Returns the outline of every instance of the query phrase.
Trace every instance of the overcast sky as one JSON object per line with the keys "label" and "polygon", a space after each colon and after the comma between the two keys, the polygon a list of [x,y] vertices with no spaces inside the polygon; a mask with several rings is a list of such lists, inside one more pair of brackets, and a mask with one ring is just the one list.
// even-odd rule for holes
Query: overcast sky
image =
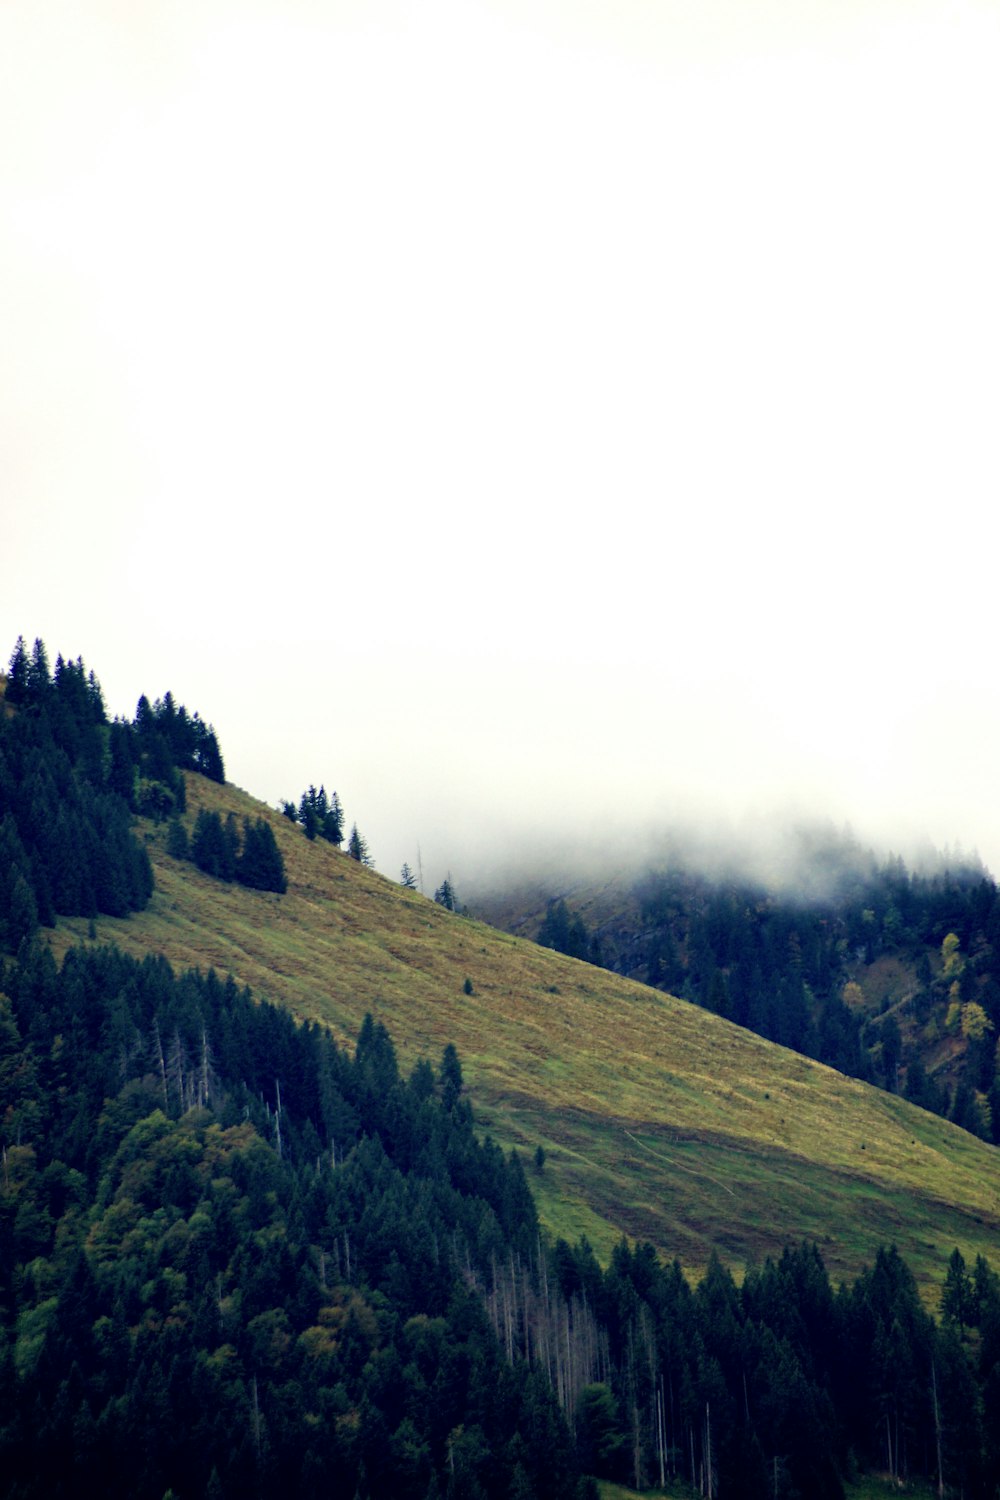
{"label": "overcast sky", "polygon": [[271,804],[315,781],[336,789],[388,875],[420,851],[429,878],[473,876],[476,841],[517,840],[532,823],[598,831],[695,812],[819,812],[871,835],[964,845],[1000,872],[998,565],[1000,442],[1000,7],[971,0],[772,0],[412,0],[408,3],[0,0],[0,653],[35,635],[96,669],[113,713],[168,690],[216,724],[231,779]]}

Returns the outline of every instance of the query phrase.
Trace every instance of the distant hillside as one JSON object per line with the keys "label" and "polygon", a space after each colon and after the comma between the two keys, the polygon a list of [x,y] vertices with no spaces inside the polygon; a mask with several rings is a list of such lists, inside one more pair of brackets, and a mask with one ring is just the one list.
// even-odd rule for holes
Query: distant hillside
{"label": "distant hillside", "polygon": [[738,1268],[805,1236],[818,1242],[834,1277],[854,1275],[883,1242],[895,1241],[932,1298],[956,1244],[968,1259],[995,1256],[1000,1228],[1000,1158],[991,1146],[904,1101],[779,1047],[691,1004],[456,915],[384,878],[232,787],[187,773],[185,823],[191,832],[202,810],[268,822],[288,873],[284,896],[224,883],[167,854],[168,824],[140,823],[156,881],[147,909],[127,918],[61,918],[51,940],[56,951],[112,940],[129,954],[164,953],[176,967],[216,968],[303,1017],[321,1019],[344,1041],[354,1036],[367,1009],[386,1024],[407,1062],[456,1044],[479,1118],[503,1144],[545,1154],[541,1171],[530,1177],[544,1223],[572,1240],[582,1233],[606,1256],[621,1233],[648,1240],[693,1272],[705,1266],[713,1249]]}
{"label": "distant hillside", "polygon": [[637,861],[631,871],[531,880],[524,877],[475,894],[474,909],[496,926],[694,1001],[765,1036],[929,1108],[995,1143],[1000,1140],[1000,1087],[996,1043],[1000,1028],[1000,891],[977,861],[926,856],[920,870],[908,870],[900,858],[878,858],[851,839],[828,830],[799,830],[773,840],[785,858],[751,864],[737,853],[727,869],[717,849],[676,848],[660,863]]}

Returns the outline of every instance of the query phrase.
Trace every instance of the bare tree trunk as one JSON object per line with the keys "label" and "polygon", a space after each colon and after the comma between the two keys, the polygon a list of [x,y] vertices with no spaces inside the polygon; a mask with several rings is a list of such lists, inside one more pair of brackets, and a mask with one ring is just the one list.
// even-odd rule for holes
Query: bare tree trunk
{"label": "bare tree trunk", "polygon": [[938,1480],[937,1489],[939,1500],[943,1500],[944,1490],[942,1456],[942,1436],[936,1377],[936,1367],[932,1362],[932,1390],[935,1427]]}
{"label": "bare tree trunk", "polygon": [[210,1100],[210,1080],[211,1068],[210,1057],[207,1039],[207,1031],[203,1025],[202,1038],[201,1061],[201,1071],[199,1095],[199,1103],[204,1107],[208,1107]]}
{"label": "bare tree trunk", "polygon": [[641,1490],[643,1481],[642,1464],[641,1428],[638,1403],[633,1399],[632,1410],[633,1466],[634,1484],[636,1491]]}
{"label": "bare tree trunk", "polygon": [[663,1383],[662,1378],[656,1392],[657,1445],[659,1466],[659,1485],[662,1490],[665,1486],[666,1425]]}
{"label": "bare tree trunk", "polygon": [[259,1462],[261,1451],[260,1418],[258,1400],[258,1391],[256,1374],[252,1381],[253,1403],[253,1423],[256,1454]]}
{"label": "bare tree trunk", "polygon": [[186,1070],[186,1060],[184,1046],[176,1028],[171,1046],[171,1055],[167,1073],[168,1083],[177,1089],[180,1113],[184,1113],[190,1107],[188,1098],[189,1086]]}
{"label": "bare tree trunk", "polygon": [[164,1109],[169,1110],[168,1088],[166,1068],[158,1022],[154,1017],[154,1034],[160,1070],[161,1084],[164,1101]]}

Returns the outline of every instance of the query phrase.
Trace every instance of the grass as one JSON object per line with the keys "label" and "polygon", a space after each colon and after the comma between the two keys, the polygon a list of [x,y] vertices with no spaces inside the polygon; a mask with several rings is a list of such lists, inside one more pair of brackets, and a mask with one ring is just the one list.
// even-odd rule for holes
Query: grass
{"label": "grass", "polygon": [[646,1489],[640,1492],[609,1481],[597,1481],[601,1500],[689,1500],[698,1493],[689,1486],[680,1484],[676,1487]]}
{"label": "grass", "polygon": [[937,1490],[934,1485],[915,1481],[902,1483],[893,1480],[887,1476],[872,1475],[860,1479],[853,1483],[845,1483],[844,1487],[846,1500],[887,1500],[890,1496],[905,1500],[936,1500]]}
{"label": "grass", "polygon": [[[890,1496],[905,1500],[933,1500],[937,1492],[933,1485],[916,1482],[900,1484],[887,1476],[871,1475],[845,1484],[845,1500],[887,1500]],[[601,1500],[693,1500],[698,1491],[680,1481],[664,1489],[656,1488],[639,1491],[608,1481],[597,1481]]]}
{"label": "grass", "polygon": [[[697,1274],[715,1247],[736,1270],[806,1236],[819,1242],[833,1278],[853,1276],[887,1240],[896,1242],[932,1303],[953,1247],[996,1260],[1000,1233],[1000,1153],[941,1119],[758,1038],[696,1007],[456,915],[362,867],[235,789],[190,776],[188,826],[201,806],[270,818],[285,860],[290,889],[283,897],[220,884],[165,855],[165,829],[144,825],[158,885],[149,909],[125,921],[100,918],[96,936],[135,954],[161,950],[177,968],[213,966],[303,1017],[320,1019],[351,1045],[367,1009],[390,1028],[404,1067],[424,1054],[436,1062],[448,1040],[457,1046],[478,1118],[503,1146],[547,1153],[543,1174],[528,1173],[546,1226],[573,1239],[583,1232],[603,1256],[622,1233],[649,1240]],[[57,951],[88,939],[86,921],[61,921],[52,941]]]}

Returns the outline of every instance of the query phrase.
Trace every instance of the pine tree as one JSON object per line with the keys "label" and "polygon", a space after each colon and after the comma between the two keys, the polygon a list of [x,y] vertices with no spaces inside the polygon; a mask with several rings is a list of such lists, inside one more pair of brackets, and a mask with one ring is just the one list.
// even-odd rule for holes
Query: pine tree
{"label": "pine tree", "polygon": [[111,726],[109,739],[110,761],[107,776],[107,788],[122,799],[131,810],[136,810],[137,774],[133,749],[133,735],[130,725],[117,719]]}
{"label": "pine tree", "polygon": [[373,867],[373,861],[370,856],[366,842],[357,829],[357,825],[353,823],[349,839],[347,851],[351,858],[368,867]]}
{"label": "pine tree", "polygon": [[443,1050],[439,1075],[443,1104],[446,1109],[452,1110],[460,1098],[463,1085],[463,1078],[461,1066],[457,1051],[452,1043],[448,1043]]}
{"label": "pine tree", "polygon": [[964,1336],[971,1319],[973,1289],[964,1258],[956,1246],[950,1258],[941,1297],[941,1311],[943,1318],[957,1328],[960,1338]]}
{"label": "pine tree", "polygon": [[221,784],[225,783],[225,771],[223,759],[216,735],[211,726],[204,728],[195,714],[195,721],[202,732],[198,734],[194,757],[193,768],[209,779]]}
{"label": "pine tree", "polygon": [[20,704],[26,700],[28,687],[30,664],[27,648],[23,636],[19,635],[17,642],[11,657],[7,676],[6,699],[9,704]]}
{"label": "pine tree", "polygon": [[258,818],[252,823],[244,818],[243,831],[243,847],[237,862],[237,877],[241,883],[251,888],[282,893],[288,888],[283,860],[270,824],[264,818]]}
{"label": "pine tree", "polygon": [[198,868],[208,875],[222,879],[231,879],[233,875],[225,873],[230,865],[226,836],[219,813],[204,808],[199,811],[191,841],[191,858]]}
{"label": "pine tree", "polygon": [[40,702],[47,692],[51,684],[51,677],[45,645],[41,638],[35,639],[27,672],[27,684],[26,697],[28,701]]}
{"label": "pine tree", "polygon": [[300,801],[298,819],[302,826],[307,838],[311,841],[315,840],[320,830],[320,822],[316,806],[317,793],[314,786],[310,786],[307,792],[303,793]]}
{"label": "pine tree", "polygon": [[339,848],[343,841],[343,810],[337,792],[334,791],[327,806],[324,811],[321,824],[321,836],[327,841]]}

